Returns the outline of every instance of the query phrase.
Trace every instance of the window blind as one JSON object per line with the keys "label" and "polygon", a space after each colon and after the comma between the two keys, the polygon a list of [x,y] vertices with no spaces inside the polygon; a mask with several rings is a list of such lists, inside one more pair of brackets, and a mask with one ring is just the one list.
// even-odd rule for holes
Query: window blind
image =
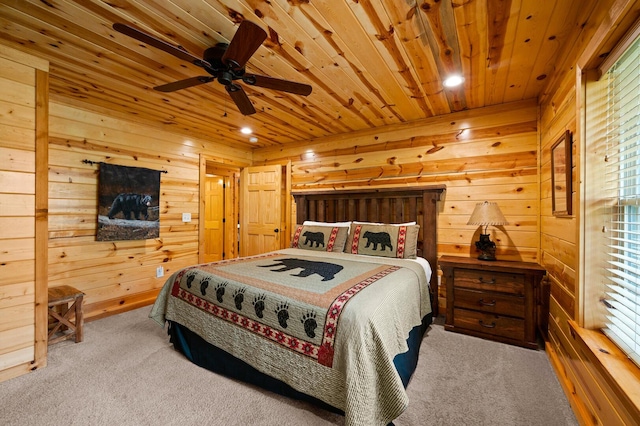
{"label": "window blind", "polygon": [[607,243],[607,257],[604,275],[604,303],[606,307],[604,333],[618,345],[636,364],[640,365],[640,38],[638,37],[603,77],[607,81],[606,100],[606,145],[604,186],[611,198],[604,200],[605,210],[605,222],[604,227]]}

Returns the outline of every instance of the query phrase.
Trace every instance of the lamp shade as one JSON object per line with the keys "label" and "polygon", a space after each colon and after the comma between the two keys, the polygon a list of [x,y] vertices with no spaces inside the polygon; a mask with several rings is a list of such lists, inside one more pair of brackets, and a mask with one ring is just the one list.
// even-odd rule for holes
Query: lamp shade
{"label": "lamp shade", "polygon": [[508,223],[496,202],[483,201],[485,202],[476,204],[475,208],[467,224],[470,225],[507,225]]}

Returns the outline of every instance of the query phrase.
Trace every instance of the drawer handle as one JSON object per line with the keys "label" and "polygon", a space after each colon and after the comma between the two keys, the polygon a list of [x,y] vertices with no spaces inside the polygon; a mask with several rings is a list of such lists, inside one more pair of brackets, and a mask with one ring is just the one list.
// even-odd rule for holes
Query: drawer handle
{"label": "drawer handle", "polygon": [[487,281],[485,281],[483,277],[479,277],[479,279],[480,283],[485,284],[495,284],[496,281],[495,278],[491,278],[491,280]]}
{"label": "drawer handle", "polygon": [[492,307],[496,305],[496,300],[492,300],[491,302],[485,302],[484,299],[481,299],[480,298],[479,303],[481,306],[485,306]]}
{"label": "drawer handle", "polygon": [[497,323],[493,322],[490,324],[486,324],[481,320],[479,320],[479,324],[484,327],[487,328],[495,328]]}

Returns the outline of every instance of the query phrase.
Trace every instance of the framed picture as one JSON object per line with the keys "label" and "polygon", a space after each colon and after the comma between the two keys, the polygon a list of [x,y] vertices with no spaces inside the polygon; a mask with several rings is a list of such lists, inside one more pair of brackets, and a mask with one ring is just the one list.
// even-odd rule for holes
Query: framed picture
{"label": "framed picture", "polygon": [[153,239],[159,237],[159,218],[160,171],[141,168],[100,163],[98,194],[98,223],[96,241],[136,240]]}
{"label": "framed picture", "polygon": [[572,149],[571,132],[567,130],[563,134],[553,145],[551,149],[551,158],[552,200],[552,210],[554,216],[570,216],[572,213]]}

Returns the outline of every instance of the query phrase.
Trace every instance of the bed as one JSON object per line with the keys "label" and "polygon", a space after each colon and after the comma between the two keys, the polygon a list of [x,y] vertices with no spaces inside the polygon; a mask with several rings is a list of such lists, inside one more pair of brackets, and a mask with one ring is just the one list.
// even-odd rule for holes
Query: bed
{"label": "bed", "polygon": [[168,278],[149,315],[161,325],[168,323],[171,343],[192,362],[213,371],[295,398],[306,400],[343,414],[347,425],[386,425],[403,412],[409,404],[405,389],[416,366],[422,337],[437,311],[436,235],[437,203],[444,189],[443,185],[402,189],[346,190],[294,193],[297,220],[290,248],[267,253],[184,268]]}

